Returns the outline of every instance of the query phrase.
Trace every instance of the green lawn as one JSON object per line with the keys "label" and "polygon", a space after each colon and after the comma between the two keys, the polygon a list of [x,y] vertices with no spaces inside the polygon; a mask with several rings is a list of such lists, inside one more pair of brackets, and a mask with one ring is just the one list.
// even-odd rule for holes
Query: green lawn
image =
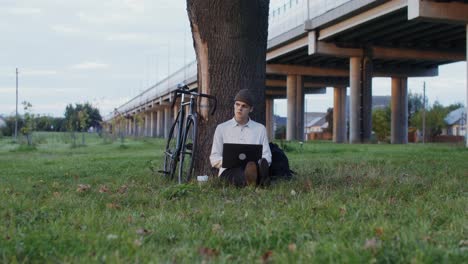
{"label": "green lawn", "polygon": [[87,135],[85,147],[71,148],[67,134],[49,134],[36,134],[37,148],[31,149],[12,144],[10,139],[0,139],[0,262],[59,262],[158,263],[229,262],[246,263],[268,261],[276,263],[343,263],[388,263],[403,262],[426,263],[466,263],[468,256],[467,186],[468,180],[468,149],[451,145],[340,145],[321,142],[304,144],[302,148],[295,142],[288,144],[291,167],[297,173],[296,180],[276,184],[267,189],[225,187],[215,180],[201,186],[194,184],[180,185],[162,180],[158,175],[153,175],[150,168],[161,163],[164,141],[159,139],[126,140],[123,148],[118,141],[108,145],[95,135]]}

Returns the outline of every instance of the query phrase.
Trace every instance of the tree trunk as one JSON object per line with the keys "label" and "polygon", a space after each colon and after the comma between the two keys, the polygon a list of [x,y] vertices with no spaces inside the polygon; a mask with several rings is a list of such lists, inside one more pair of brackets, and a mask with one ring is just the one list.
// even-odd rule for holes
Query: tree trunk
{"label": "tree trunk", "polygon": [[261,123],[265,124],[265,65],[268,29],[268,18],[269,0],[242,0],[232,1],[210,0],[187,0],[187,11],[191,26],[193,40],[197,58],[198,76],[198,92],[210,94],[216,97],[218,101],[218,107],[214,116],[208,116],[207,106],[208,102],[202,99],[199,103],[198,144],[197,157],[195,161],[195,175],[212,174],[209,160],[214,132],[217,125],[233,117],[234,111],[233,98],[239,90],[244,88],[249,89],[257,100],[250,118]]}

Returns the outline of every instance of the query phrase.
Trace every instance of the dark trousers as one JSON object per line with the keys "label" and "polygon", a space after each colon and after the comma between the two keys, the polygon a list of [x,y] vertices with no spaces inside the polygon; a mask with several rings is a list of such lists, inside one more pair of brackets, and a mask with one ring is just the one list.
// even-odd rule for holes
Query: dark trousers
{"label": "dark trousers", "polygon": [[245,187],[247,183],[246,182],[244,171],[244,168],[240,167],[235,167],[237,168],[229,168],[223,171],[220,177],[222,180],[234,185],[238,187]]}

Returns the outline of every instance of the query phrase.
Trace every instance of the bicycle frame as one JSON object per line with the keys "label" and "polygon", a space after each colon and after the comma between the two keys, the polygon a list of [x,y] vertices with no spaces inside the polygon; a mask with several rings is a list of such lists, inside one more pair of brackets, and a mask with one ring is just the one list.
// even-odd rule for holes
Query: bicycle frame
{"label": "bicycle frame", "polygon": [[[197,97],[203,97],[214,100],[214,106],[211,115],[215,111],[217,102],[216,98],[210,95],[190,91],[188,86],[185,85],[174,92],[174,97],[171,108],[175,107],[176,100],[179,94],[181,97],[179,108],[175,121],[171,129],[167,143],[165,153],[164,169],[162,172],[173,178],[178,161],[178,179],[179,183],[190,180],[193,169],[193,160],[196,153],[197,123]],[[185,158],[189,158],[188,163],[189,164],[187,174],[184,170],[184,162]],[[185,94],[186,95],[191,96],[187,102]],[[175,142],[175,146],[170,146],[170,142]],[[174,134],[176,138],[172,138]]]}

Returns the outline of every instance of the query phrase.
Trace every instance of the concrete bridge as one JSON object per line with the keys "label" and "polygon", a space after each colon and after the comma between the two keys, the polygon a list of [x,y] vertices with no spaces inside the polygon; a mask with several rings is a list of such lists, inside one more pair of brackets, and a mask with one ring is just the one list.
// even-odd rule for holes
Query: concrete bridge
{"label": "concrete bridge", "polygon": [[[269,136],[273,137],[273,98],[287,98],[287,139],[303,140],[304,122],[304,94],[309,93],[325,93],[325,87],[334,87],[334,110],[333,138],[336,143],[348,142],[353,143],[368,142],[371,132],[372,77],[390,77],[392,95],[391,142],[406,144],[407,140],[407,80],[412,77],[437,76],[440,65],[467,60],[468,16],[468,1],[452,0],[352,0],[322,1],[290,0],[279,6],[270,6],[265,92],[266,98],[266,125]],[[186,82],[193,90],[197,88],[197,75],[196,62],[192,62],[116,109],[114,115],[106,118],[110,121],[123,116],[125,121],[119,122],[119,129],[130,135],[167,137],[174,113],[169,107],[171,100],[171,93],[180,82]],[[346,94],[349,86],[350,93],[349,140],[346,135]]]}

